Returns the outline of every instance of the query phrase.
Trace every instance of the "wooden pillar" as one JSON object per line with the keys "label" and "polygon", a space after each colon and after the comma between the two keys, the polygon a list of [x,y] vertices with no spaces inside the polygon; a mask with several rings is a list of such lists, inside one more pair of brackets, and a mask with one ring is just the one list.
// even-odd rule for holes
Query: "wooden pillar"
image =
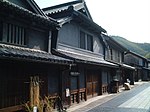
{"label": "wooden pillar", "polygon": [[80,103],[80,85],[79,80],[79,76],[77,76],[77,89],[78,89],[77,93],[78,91],[77,96],[77,103]]}
{"label": "wooden pillar", "polygon": [[32,83],[33,79],[32,81],[33,77],[30,77],[30,106],[33,107],[33,98],[34,100],[33,96],[34,92],[33,94],[33,81]]}
{"label": "wooden pillar", "polygon": [[85,101],[87,101],[87,72],[84,68],[84,72],[85,82]]}

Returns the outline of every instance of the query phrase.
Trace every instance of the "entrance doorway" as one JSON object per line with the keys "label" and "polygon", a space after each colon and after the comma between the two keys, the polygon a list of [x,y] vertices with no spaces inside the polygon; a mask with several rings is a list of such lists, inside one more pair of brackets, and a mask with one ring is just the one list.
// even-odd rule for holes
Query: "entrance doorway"
{"label": "entrance doorway", "polygon": [[91,73],[87,74],[87,96],[88,98],[92,97],[100,95],[99,94],[99,75],[98,74],[94,74]]}

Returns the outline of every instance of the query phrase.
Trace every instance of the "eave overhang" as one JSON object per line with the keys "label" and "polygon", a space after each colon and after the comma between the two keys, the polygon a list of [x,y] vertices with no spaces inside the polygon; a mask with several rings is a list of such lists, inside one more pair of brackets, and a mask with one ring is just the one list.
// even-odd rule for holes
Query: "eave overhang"
{"label": "eave overhang", "polygon": [[118,62],[111,60],[106,59],[106,61],[107,61],[114,64],[118,65],[120,67],[125,68],[131,70],[136,70],[136,67],[133,67],[129,65],[119,62]]}
{"label": "eave overhang", "polygon": [[118,51],[124,52],[128,50],[127,48],[126,48],[116,41],[110,36],[103,34],[101,35],[103,36],[110,47],[110,48],[114,48],[120,50]]}
{"label": "eave overhang", "polygon": [[[83,14],[81,12],[77,11],[74,10],[73,7],[69,7],[68,9],[62,10],[61,11],[61,12],[58,12],[54,14],[54,15],[58,15],[57,16],[61,13],[61,14],[63,13],[64,15],[57,18],[55,18],[55,16],[53,16],[53,13],[47,13],[47,16],[52,17],[53,17],[59,22],[60,26],[62,26],[62,25],[72,21],[74,21],[78,24],[93,32],[100,34],[103,32],[103,33],[107,33],[107,31],[93,21]],[[61,19],[61,23],[60,21]]]}
{"label": "eave overhang", "polygon": [[148,62],[148,59],[141,55],[134,52],[130,50],[129,49],[126,53],[125,51],[125,55],[128,54],[128,53],[138,57]]}
{"label": "eave overhang", "polygon": [[92,56],[85,55],[78,53],[67,51],[59,49],[60,50],[53,49],[53,51],[52,52],[57,55],[68,59],[74,60],[75,63],[79,63],[86,64],[94,65],[98,66],[96,65],[103,67],[105,67],[118,68],[119,66],[113,63],[106,61],[104,59],[94,56],[96,57],[90,57]]}
{"label": "eave overhang", "polygon": [[3,16],[13,15],[14,17],[18,17],[26,20],[31,22],[32,21],[33,21],[37,24],[44,25],[51,28],[51,29],[56,27],[60,27],[59,26],[56,20],[55,20],[51,18],[47,17],[37,14],[34,13],[28,10],[21,7],[19,7],[19,6],[4,0],[0,0],[0,14],[5,15]]}
{"label": "eave overhang", "polygon": [[89,30],[93,30],[91,31],[98,33],[104,32],[102,33],[107,33],[107,31],[93,21],[91,20],[81,13],[76,11],[73,11],[73,15],[71,16],[73,16],[73,20],[74,20],[81,25],[82,25],[89,29]]}
{"label": "eave overhang", "polygon": [[57,56],[51,54],[44,51],[33,49],[22,47],[14,46],[12,45],[0,44],[0,59],[10,59],[22,61],[25,60],[23,61],[39,62],[43,63],[56,64],[64,64],[62,65],[66,64],[65,65],[73,64],[73,61],[69,59],[67,59]]}
{"label": "eave overhang", "polygon": [[132,70],[136,70],[136,68],[126,64],[120,64],[121,67]]}

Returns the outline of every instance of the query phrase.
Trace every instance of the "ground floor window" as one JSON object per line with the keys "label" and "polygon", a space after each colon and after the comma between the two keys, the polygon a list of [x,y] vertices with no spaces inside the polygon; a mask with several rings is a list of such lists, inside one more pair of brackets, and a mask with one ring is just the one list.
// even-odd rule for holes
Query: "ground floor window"
{"label": "ground floor window", "polygon": [[1,77],[0,80],[0,108],[2,108],[18,105],[25,103],[29,98],[29,83],[26,83],[27,79],[26,81],[27,77],[24,75],[17,72],[19,71],[14,71],[11,69],[7,68],[7,71],[6,68],[4,68],[0,70]]}

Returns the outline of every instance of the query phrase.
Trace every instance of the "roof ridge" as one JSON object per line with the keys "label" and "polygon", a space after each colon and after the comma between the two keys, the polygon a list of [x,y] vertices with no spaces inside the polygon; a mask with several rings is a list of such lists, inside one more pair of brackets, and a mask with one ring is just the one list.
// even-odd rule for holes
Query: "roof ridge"
{"label": "roof ridge", "polygon": [[54,19],[49,17],[42,16],[42,15],[31,12],[31,11],[17,5],[11,2],[4,0],[0,0],[0,9],[9,10],[13,8],[17,9],[15,10],[17,11],[21,11],[20,15],[21,14],[23,14],[25,16],[29,15],[27,14],[32,15],[28,17],[32,18],[32,16],[36,16],[38,19],[42,19],[47,22],[50,22],[51,25],[52,23],[56,26],[59,26],[55,24],[58,22]]}
{"label": "roof ridge", "polygon": [[83,2],[82,0],[75,0],[70,2],[69,2],[56,5],[44,8],[41,9],[44,11],[52,9],[57,8],[64,6],[64,7],[70,5],[78,3]]}

